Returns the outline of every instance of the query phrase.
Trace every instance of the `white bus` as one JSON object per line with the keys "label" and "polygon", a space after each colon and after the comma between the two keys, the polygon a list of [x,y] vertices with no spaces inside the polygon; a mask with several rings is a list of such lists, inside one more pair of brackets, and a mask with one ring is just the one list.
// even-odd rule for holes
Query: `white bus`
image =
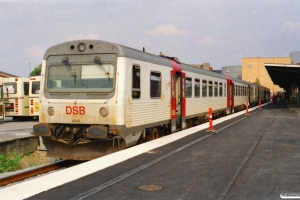
{"label": "white bus", "polygon": [[4,110],[4,102],[3,87],[3,78],[0,78],[0,120],[4,120],[5,119]]}
{"label": "white bus", "polygon": [[13,119],[25,119],[29,117],[29,78],[12,77],[10,78],[3,78],[4,82],[4,88],[3,86],[4,92],[5,116],[8,117],[13,117]]}
{"label": "white bus", "polygon": [[40,84],[40,76],[32,76],[34,77],[30,77],[29,84],[29,115],[33,117],[38,117],[39,115],[39,102]]}

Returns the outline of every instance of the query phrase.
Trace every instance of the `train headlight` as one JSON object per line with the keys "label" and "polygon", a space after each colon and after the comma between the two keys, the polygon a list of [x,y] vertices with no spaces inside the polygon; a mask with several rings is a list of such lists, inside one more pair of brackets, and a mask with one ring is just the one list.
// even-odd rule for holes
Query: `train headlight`
{"label": "train headlight", "polygon": [[49,116],[53,116],[55,113],[55,111],[53,107],[49,107],[47,110],[47,112]]}
{"label": "train headlight", "polygon": [[79,51],[82,52],[84,51],[86,47],[84,43],[80,43],[77,48],[78,48]]}
{"label": "train headlight", "polygon": [[99,112],[102,117],[106,117],[108,114],[108,109],[104,107],[103,107],[99,109]]}

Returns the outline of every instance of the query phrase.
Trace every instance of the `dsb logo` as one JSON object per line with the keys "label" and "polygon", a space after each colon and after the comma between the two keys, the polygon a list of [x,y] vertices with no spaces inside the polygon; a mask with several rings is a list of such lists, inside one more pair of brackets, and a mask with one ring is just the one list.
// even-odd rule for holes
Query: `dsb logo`
{"label": "dsb logo", "polygon": [[83,106],[72,106],[74,107],[70,106],[66,106],[66,114],[71,114],[78,115],[76,114],[83,115],[85,114],[85,107]]}

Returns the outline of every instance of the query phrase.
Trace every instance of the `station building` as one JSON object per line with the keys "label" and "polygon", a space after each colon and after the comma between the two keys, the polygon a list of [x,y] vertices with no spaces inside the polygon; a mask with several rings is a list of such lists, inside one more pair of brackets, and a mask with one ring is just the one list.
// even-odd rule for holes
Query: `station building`
{"label": "station building", "polygon": [[270,88],[271,94],[271,95],[276,94],[280,92],[285,92],[284,88],[282,88],[278,85],[275,85],[272,80],[265,66],[265,63],[273,64],[277,64],[279,63],[283,65],[286,65],[291,64],[291,57],[268,57],[264,58],[258,57],[245,57],[247,58],[242,58],[242,80],[251,82],[252,83],[256,82],[258,80],[260,84],[266,87]]}

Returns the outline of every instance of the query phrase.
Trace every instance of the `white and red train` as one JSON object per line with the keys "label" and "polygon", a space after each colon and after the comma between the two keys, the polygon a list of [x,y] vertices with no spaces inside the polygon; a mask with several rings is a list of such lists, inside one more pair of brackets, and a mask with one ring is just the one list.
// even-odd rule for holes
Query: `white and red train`
{"label": "white and red train", "polygon": [[59,44],[48,49],[43,57],[40,88],[39,122],[33,129],[35,135],[42,136],[43,142],[47,149],[48,156],[61,158],[86,160],[93,159],[113,151],[112,143],[117,139],[121,142],[121,148],[129,147],[141,142],[154,139],[158,137],[191,127],[207,120],[208,110],[212,107],[214,116],[230,114],[245,108],[245,101],[256,106],[260,100],[263,103],[269,101],[270,95],[270,89],[240,80],[227,77],[220,74],[200,69],[180,62],[175,58],[158,56],[117,44],[96,40],[77,40]]}

